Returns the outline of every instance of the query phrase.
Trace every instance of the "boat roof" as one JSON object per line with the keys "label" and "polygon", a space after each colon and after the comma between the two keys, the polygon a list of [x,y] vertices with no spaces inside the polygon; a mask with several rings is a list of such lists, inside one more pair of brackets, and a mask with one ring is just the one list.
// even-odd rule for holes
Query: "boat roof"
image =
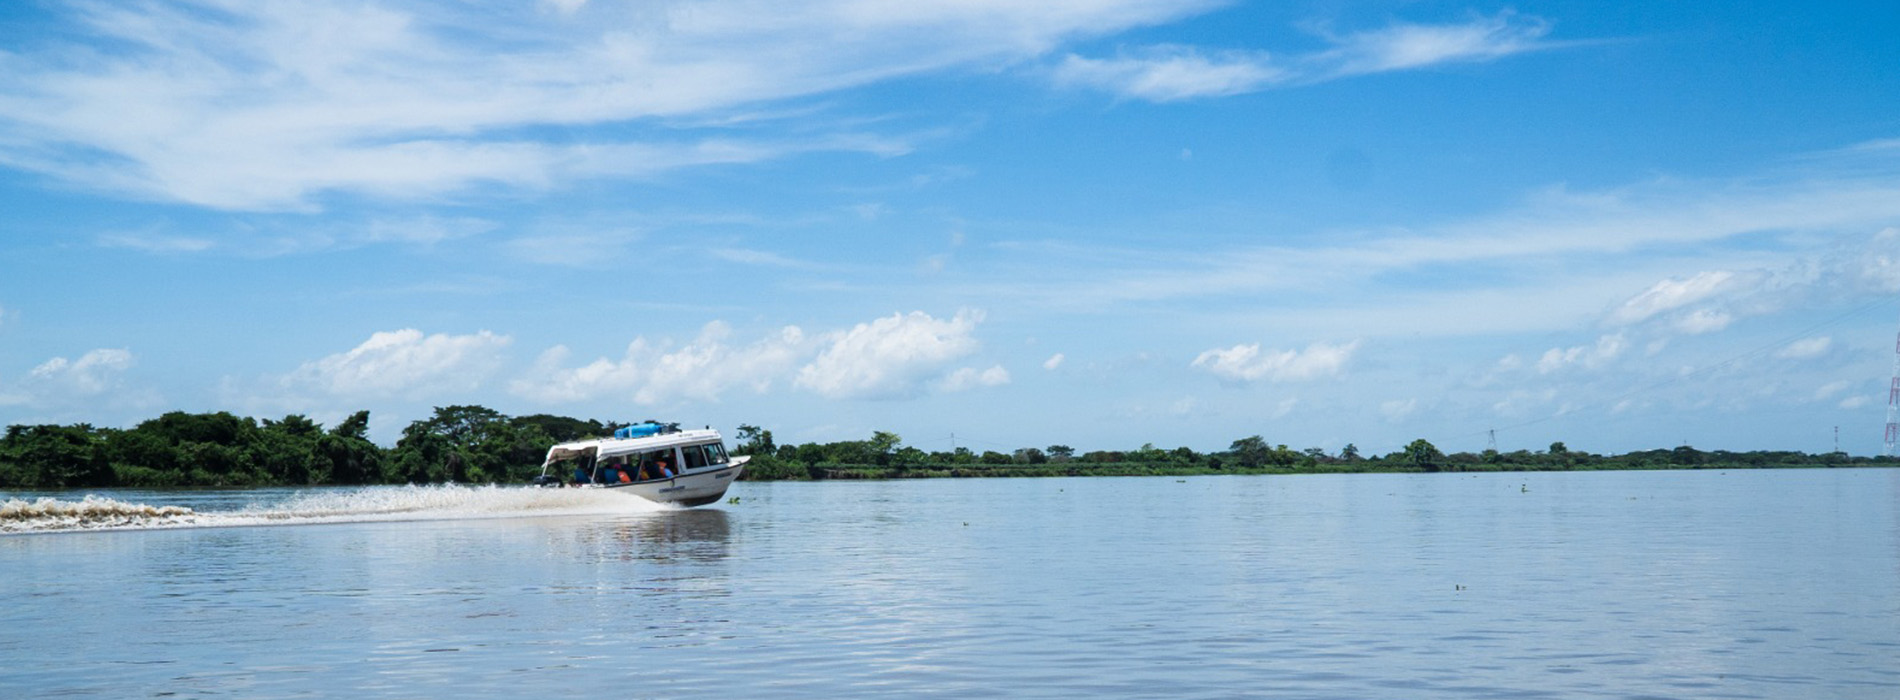
{"label": "boat roof", "polygon": [[629,438],[600,438],[557,444],[550,448],[544,464],[592,454],[596,459],[645,452],[672,447],[714,443],[722,441],[721,435],[714,429],[698,429]]}

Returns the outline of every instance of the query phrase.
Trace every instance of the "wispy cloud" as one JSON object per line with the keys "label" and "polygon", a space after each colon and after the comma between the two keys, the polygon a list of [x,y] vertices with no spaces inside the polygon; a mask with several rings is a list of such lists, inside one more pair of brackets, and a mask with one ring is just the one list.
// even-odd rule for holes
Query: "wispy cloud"
{"label": "wispy cloud", "polygon": [[1214,349],[1203,352],[1192,362],[1192,366],[1203,369],[1224,379],[1240,381],[1256,381],[1263,380],[1275,382],[1310,380],[1340,374],[1360,345],[1358,340],[1342,344],[1313,343],[1304,350],[1270,350],[1263,352],[1259,343],[1238,345],[1224,349]]}
{"label": "wispy cloud", "polygon": [[122,248],[162,254],[197,253],[213,249],[218,244],[207,238],[133,233],[102,234],[98,239],[99,245],[110,248]]}
{"label": "wispy cloud", "polygon": [[1595,343],[1564,348],[1553,348],[1546,351],[1537,364],[1537,370],[1541,373],[1546,374],[1572,368],[1591,370],[1600,368],[1620,357],[1629,347],[1628,338],[1621,334],[1610,334],[1599,337]]}
{"label": "wispy cloud", "polygon": [[971,367],[961,368],[951,373],[942,380],[939,387],[945,392],[958,392],[983,387],[996,387],[1009,384],[1011,380],[1009,372],[999,364],[981,371]]}
{"label": "wispy cloud", "polygon": [[1776,353],[1777,357],[1788,359],[1809,359],[1821,356],[1828,351],[1832,344],[1832,338],[1828,336],[1820,336],[1796,341],[1789,344]]}
{"label": "wispy cloud", "polygon": [[1717,293],[1736,276],[1733,272],[1722,270],[1702,272],[1686,279],[1669,279],[1658,282],[1650,288],[1626,301],[1610,313],[1608,321],[1614,324],[1627,324],[1642,321],[1661,313],[1701,301]]}
{"label": "wispy cloud", "polygon": [[1128,50],[1113,58],[1091,58],[1070,54],[1053,68],[1052,79],[1058,86],[1100,89],[1125,98],[1161,102],[1235,95],[1285,86],[1311,84],[1357,75],[1415,69],[1451,63],[1486,61],[1554,45],[1543,40],[1551,26],[1541,19],[1503,13],[1458,24],[1396,24],[1375,30],[1339,35],[1320,33],[1333,47],[1311,54],[1279,57],[1260,51],[1205,51],[1191,46],[1163,45]]}
{"label": "wispy cloud", "polygon": [[1504,12],[1492,17],[1480,17],[1461,24],[1396,24],[1382,29],[1327,37],[1337,46],[1305,59],[1307,79],[1322,80],[1346,76],[1411,69],[1446,63],[1482,61],[1546,47],[1543,38],[1550,30],[1549,22],[1541,19]]}
{"label": "wispy cloud", "polygon": [[1293,73],[1274,65],[1266,54],[1255,52],[1223,52],[1208,56],[1191,47],[1159,45],[1114,58],[1093,59],[1075,55],[1066,56],[1054,69],[1053,80],[1058,86],[1091,88],[1109,91],[1126,98],[1160,102],[1243,94],[1288,81]]}
{"label": "wispy cloud", "polygon": [[[1556,330],[1596,320],[1611,328],[1660,323],[1681,332],[1712,330],[1723,323],[1782,310],[1818,295],[1851,299],[1900,290],[1900,155],[1895,149],[1882,160],[1842,164],[1821,157],[1799,169],[1730,180],[1657,180],[1598,190],[1545,188],[1496,213],[1466,219],[1309,237],[1298,243],[1217,249],[1204,254],[1170,253],[1066,243],[1023,243],[1005,248],[1038,273],[995,282],[988,293],[1015,303],[1094,312],[1140,305],[1249,299],[1248,319],[1271,318],[1297,336],[1363,334],[1365,329],[1444,334]],[[1392,280],[1457,279],[1467,269],[1486,275],[1485,286],[1393,284]],[[1336,290],[1319,304],[1307,294],[1314,289]],[[1069,267],[1051,267],[1050,258],[1077,261]]]}
{"label": "wispy cloud", "polygon": [[1207,10],[1207,0],[1084,0],[1060,3],[972,3],[944,0],[883,4],[836,0],[790,4],[743,0],[668,4],[559,2],[473,6],[449,0],[340,5],[319,1],[156,0],[138,3],[80,3],[70,9],[71,34],[90,42],[0,56],[0,163],[83,185],[141,197],[243,211],[317,209],[324,195],[357,194],[380,198],[436,197],[483,185],[539,189],[587,177],[641,177],[699,165],[756,162],[812,151],[856,151],[891,156],[909,148],[903,138],[820,124],[780,137],[721,132],[709,117],[754,105],[809,96],[949,67],[998,65],[1037,56],[1072,38],[1105,34]]}

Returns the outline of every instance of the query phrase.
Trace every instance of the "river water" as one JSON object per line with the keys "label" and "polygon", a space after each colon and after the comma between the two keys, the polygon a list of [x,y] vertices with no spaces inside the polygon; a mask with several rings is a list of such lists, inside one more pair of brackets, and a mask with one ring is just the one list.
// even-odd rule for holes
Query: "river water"
{"label": "river water", "polygon": [[1900,470],[1834,470],[1028,479],[736,484],[728,502],[692,510],[663,510],[614,493],[459,487],[195,492],[1,493],[0,587],[0,698],[830,697],[834,696],[1436,698],[1900,698]]}

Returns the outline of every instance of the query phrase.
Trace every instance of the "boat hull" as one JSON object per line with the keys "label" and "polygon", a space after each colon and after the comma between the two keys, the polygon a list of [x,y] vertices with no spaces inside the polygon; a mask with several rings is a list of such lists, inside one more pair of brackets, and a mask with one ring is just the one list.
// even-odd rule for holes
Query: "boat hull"
{"label": "boat hull", "polygon": [[721,499],[731,485],[743,471],[744,461],[740,460],[723,467],[683,474],[666,479],[620,484],[610,484],[603,487],[617,492],[641,497],[654,502],[690,507],[712,503]]}

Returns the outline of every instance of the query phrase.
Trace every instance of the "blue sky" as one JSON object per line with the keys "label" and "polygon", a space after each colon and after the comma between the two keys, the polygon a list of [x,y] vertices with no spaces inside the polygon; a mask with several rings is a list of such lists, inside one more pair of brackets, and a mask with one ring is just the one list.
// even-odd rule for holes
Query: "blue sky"
{"label": "blue sky", "polygon": [[1286,3],[1140,0],[847,2],[31,1],[0,9],[0,421],[126,426],[169,410],[307,415],[328,424],[363,408],[384,443],[436,406],[476,402],[509,413],[768,427],[786,442],[856,439],[887,429],[920,447],[1128,449],[1147,443],[1215,450],[1250,434],[1295,447],[1385,453],[1421,436],[1448,450],[1572,448],[1605,453],[1673,446],[1821,451],[1880,452],[1900,307],[1900,7],[1890,3]]}

